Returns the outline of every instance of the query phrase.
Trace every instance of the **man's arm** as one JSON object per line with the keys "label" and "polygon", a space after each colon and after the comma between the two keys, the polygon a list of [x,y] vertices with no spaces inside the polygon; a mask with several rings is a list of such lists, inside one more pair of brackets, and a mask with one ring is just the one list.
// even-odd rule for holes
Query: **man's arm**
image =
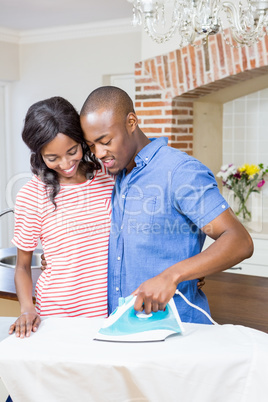
{"label": "man's arm", "polygon": [[134,307],[137,310],[145,310],[146,313],[153,311],[163,310],[167,303],[173,296],[179,283],[189,280],[195,279],[228,269],[233,266],[252,255],[253,251],[253,242],[248,232],[236,217],[231,209],[229,208],[208,224],[202,228],[203,232],[216,241],[205,250],[198,254],[185,260],[179,262],[166,269],[160,274],[142,283],[133,294],[137,295]]}

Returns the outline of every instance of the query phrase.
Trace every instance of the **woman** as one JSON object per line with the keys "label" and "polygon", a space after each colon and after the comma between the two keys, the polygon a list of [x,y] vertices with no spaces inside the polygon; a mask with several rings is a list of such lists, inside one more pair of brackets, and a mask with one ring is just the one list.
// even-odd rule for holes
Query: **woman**
{"label": "woman", "polygon": [[[31,331],[35,332],[39,326],[41,316],[82,316],[86,317],[107,316],[107,280],[108,246],[110,223],[110,200],[114,184],[114,180],[93,156],[83,139],[78,113],[68,101],[60,97],[54,97],[36,103],[30,107],[27,113],[22,134],[22,138],[31,151],[31,166],[34,176],[19,192],[16,199],[14,236],[12,241],[17,248],[17,261],[15,273],[15,282],[22,315],[10,327],[10,334],[14,332],[19,337],[30,336]],[[38,244],[40,238],[48,267],[40,276],[36,285],[36,307],[32,300],[31,255]]]}

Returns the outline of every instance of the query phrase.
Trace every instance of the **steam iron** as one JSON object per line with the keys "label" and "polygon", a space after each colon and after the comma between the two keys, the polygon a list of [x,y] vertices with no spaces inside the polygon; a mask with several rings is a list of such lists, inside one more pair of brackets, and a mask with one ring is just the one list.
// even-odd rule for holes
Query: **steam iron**
{"label": "steam iron", "polygon": [[164,341],[169,335],[176,334],[180,334],[183,330],[182,324],[176,307],[173,298],[168,303],[164,311],[153,312],[149,314],[135,311],[134,306],[136,296],[131,295],[125,298],[121,297],[119,299],[118,306],[104,322],[94,340],[122,342],[141,342]]}

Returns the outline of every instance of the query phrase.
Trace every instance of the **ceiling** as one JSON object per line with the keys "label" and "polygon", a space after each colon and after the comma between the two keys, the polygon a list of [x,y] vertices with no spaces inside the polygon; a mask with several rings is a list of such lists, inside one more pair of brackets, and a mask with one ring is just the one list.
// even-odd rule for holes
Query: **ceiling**
{"label": "ceiling", "polygon": [[24,30],[41,29],[55,27],[90,23],[116,19],[128,18],[132,18],[132,5],[126,0],[0,0],[0,27],[15,30]]}

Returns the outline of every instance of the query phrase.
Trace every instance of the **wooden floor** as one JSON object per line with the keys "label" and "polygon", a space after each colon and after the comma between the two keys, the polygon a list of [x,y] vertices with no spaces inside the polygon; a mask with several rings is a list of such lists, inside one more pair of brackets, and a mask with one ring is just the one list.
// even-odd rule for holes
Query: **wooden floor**
{"label": "wooden floor", "polygon": [[211,315],[214,320],[220,324],[233,324],[246,326],[260,330],[268,333],[268,278],[222,272],[206,277],[206,283],[203,289],[208,299],[211,311]]}

